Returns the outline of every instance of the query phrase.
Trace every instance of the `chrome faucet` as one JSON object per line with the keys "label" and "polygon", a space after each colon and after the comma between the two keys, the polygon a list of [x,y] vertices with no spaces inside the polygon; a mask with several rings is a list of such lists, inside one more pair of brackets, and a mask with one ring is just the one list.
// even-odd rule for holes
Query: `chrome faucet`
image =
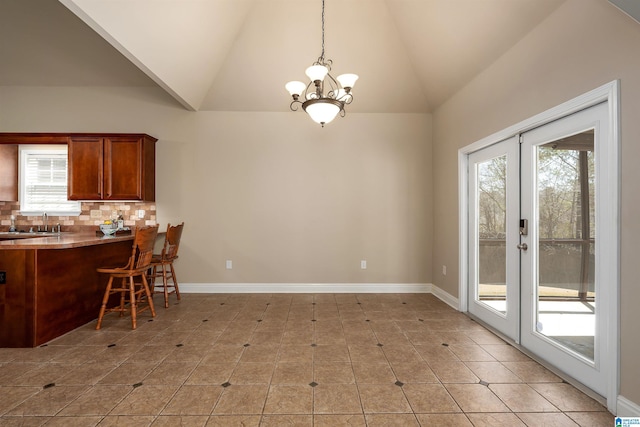
{"label": "chrome faucet", "polygon": [[48,230],[48,216],[46,212],[44,212],[42,218],[43,218],[43,222],[44,230],[42,231],[47,232]]}

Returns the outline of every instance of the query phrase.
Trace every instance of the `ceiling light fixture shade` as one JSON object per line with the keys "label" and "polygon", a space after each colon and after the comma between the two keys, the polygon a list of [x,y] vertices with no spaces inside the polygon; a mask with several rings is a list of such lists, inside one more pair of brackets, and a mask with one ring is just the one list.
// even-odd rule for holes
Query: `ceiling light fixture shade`
{"label": "ceiling light fixture shade", "polygon": [[300,94],[302,94],[305,90],[307,85],[302,82],[298,81],[289,81],[285,86],[286,88],[294,99],[297,100]]}
{"label": "ceiling light fixture shade", "polygon": [[307,84],[297,81],[288,82],[285,87],[293,99],[290,105],[291,111],[297,111],[300,104],[305,112],[307,112],[312,119],[323,127],[327,123],[331,122],[338,114],[343,117],[346,113],[344,107],[353,101],[352,89],[359,75],[354,74],[342,74],[335,79],[330,73],[332,63],[331,59],[325,59],[324,38],[324,16],[325,2],[322,0],[322,50],[321,55],[305,72],[311,82]]}
{"label": "ceiling light fixture shade", "polygon": [[343,74],[339,76],[338,75],[337,80],[347,92],[354,86],[356,81],[358,80],[359,76],[355,74]]}
{"label": "ceiling light fixture shade", "polygon": [[329,71],[326,66],[322,65],[312,65],[306,69],[305,74],[309,77],[312,82],[319,81],[323,81],[325,77]]}
{"label": "ceiling light fixture shade", "polygon": [[340,111],[344,111],[342,102],[335,99],[327,98],[320,99],[312,99],[305,101],[302,105],[303,109],[307,112],[313,121],[324,126],[324,124],[329,123],[337,116]]}

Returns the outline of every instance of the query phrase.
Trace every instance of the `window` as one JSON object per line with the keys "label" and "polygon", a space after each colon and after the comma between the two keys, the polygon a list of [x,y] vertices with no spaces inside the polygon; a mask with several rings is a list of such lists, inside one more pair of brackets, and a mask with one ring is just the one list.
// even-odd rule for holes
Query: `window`
{"label": "window", "polygon": [[55,215],[79,215],[81,208],[80,202],[67,200],[67,185],[68,177],[67,168],[68,158],[66,145],[37,146],[28,145],[20,147],[20,206],[22,215],[40,215],[44,213]]}

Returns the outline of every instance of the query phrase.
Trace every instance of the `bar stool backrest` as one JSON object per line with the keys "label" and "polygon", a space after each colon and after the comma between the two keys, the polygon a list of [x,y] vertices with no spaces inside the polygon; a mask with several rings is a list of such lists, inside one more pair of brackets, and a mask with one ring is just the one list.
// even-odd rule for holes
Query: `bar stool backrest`
{"label": "bar stool backrest", "polygon": [[153,254],[154,245],[158,229],[158,225],[153,226],[149,226],[138,228],[135,235],[132,253],[128,266],[132,270],[142,270],[150,267]]}
{"label": "bar stool backrest", "polygon": [[178,251],[181,237],[184,225],[184,221],[182,223],[176,226],[167,225],[167,229],[166,236],[162,253],[162,261],[172,261],[178,257]]}

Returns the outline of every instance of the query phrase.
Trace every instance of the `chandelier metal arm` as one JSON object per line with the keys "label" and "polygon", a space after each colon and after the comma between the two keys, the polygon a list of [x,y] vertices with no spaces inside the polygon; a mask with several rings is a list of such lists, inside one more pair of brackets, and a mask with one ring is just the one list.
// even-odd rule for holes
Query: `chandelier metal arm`
{"label": "chandelier metal arm", "polygon": [[290,106],[290,110],[293,111],[298,111],[299,107],[298,104],[302,105],[302,102],[297,99],[295,99],[291,102]]}
{"label": "chandelier metal arm", "polygon": [[307,107],[314,104],[319,103],[328,103],[332,104],[336,106],[342,111],[344,111],[342,102],[334,99],[330,99],[325,98],[321,99],[310,99],[302,103],[302,108],[306,111]]}

